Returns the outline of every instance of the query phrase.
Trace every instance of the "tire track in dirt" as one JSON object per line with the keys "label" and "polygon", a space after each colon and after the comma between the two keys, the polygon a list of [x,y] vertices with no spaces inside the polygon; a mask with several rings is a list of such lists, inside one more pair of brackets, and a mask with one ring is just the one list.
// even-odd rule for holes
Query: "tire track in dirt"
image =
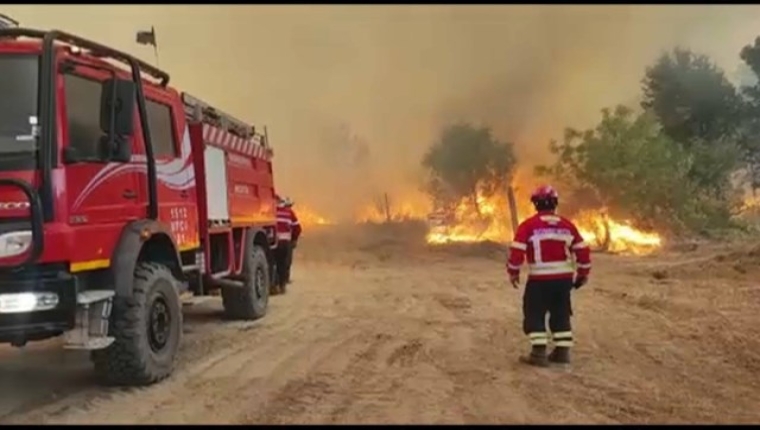
{"label": "tire track in dirt", "polygon": [[[240,341],[249,336],[256,337],[267,332],[271,327],[298,332],[304,319],[295,318],[298,307],[281,306],[279,297],[271,303],[268,318],[254,322],[226,322],[221,319],[220,310],[221,304],[215,301],[186,310],[186,331],[174,375],[164,383],[151,387],[139,389],[108,388],[99,386],[93,379],[91,368],[85,354],[80,354],[78,367],[87,375],[88,383],[80,383],[81,391],[69,390],[58,398],[52,399],[43,396],[34,404],[27,404],[24,409],[16,411],[1,418],[5,422],[43,423],[51,419],[56,420],[63,416],[76,416],[86,411],[90,418],[83,417],[86,422],[98,419],[98,414],[93,414],[91,410],[116,399],[133,397],[143,392],[166,391],[168,386],[174,388],[178,380],[187,379],[187,374],[192,375],[201,373],[225,360],[230,353],[251,348],[249,341]],[[103,414],[103,419],[119,421],[123,415],[123,422],[134,422],[135,415],[124,416],[123,412],[117,411],[113,414]],[[59,352],[47,352],[47,354],[56,354]],[[47,366],[56,366],[53,362]],[[61,368],[56,372],[64,372]]]}
{"label": "tire track in dirt", "polygon": [[[451,377],[433,364],[429,344],[437,340],[428,336],[419,336],[420,333],[435,333],[428,328],[447,320],[462,325],[462,319],[457,314],[463,312],[469,315],[469,299],[465,296],[449,295],[416,288],[412,292],[400,286],[399,290],[387,289],[370,289],[367,294],[387,305],[388,313],[384,315],[387,322],[386,330],[377,332],[377,327],[366,324],[366,337],[376,336],[374,341],[353,352],[344,351],[353,357],[345,367],[336,366],[332,371],[323,371],[287,385],[277,398],[286,400],[291,405],[284,410],[273,409],[244,417],[243,422],[266,422],[285,423],[308,422],[347,423],[465,422],[462,411],[447,404],[454,388]],[[379,286],[402,279],[389,275],[380,275],[375,279]],[[377,315],[362,313],[357,318],[371,318]],[[311,404],[316,397],[320,399],[318,405]]]}
{"label": "tire track in dirt", "polygon": [[[368,371],[376,358],[380,348],[391,339],[390,335],[380,333],[373,336],[364,332],[353,345],[344,344],[339,351],[334,351],[345,357],[349,357],[348,361],[340,363],[334,362],[324,368],[320,372],[291,381],[275,394],[272,401],[267,403],[259,413],[251,415],[247,414],[239,417],[237,423],[289,423],[306,413],[313,414],[329,414],[332,419],[348,409],[351,399],[340,393],[348,393],[352,397],[364,394],[356,386],[358,382],[368,376]],[[320,410],[319,406],[314,410],[315,400],[328,405],[335,405],[331,411]],[[305,393],[300,390],[305,386],[312,389]],[[336,376],[340,376],[340,380],[336,380]],[[315,391],[318,386],[321,391]]]}
{"label": "tire track in dirt", "polygon": [[16,414],[22,414],[71,395],[86,392],[91,389],[95,381],[87,355],[80,352],[65,351],[60,348],[60,342],[46,342],[22,349],[4,349],[0,369],[0,379],[4,388],[0,388],[0,422],[4,422],[6,417]]}
{"label": "tire track in dirt", "polygon": [[[519,296],[510,295],[512,289],[500,277],[499,267],[487,262],[474,260],[470,262],[471,270],[465,274],[468,278],[467,283],[457,282],[449,273],[443,272],[441,276],[447,278],[450,287],[447,294],[435,293],[435,300],[454,317],[455,321],[439,332],[440,338],[431,354],[435,358],[433,363],[455,386],[447,403],[459,405],[462,424],[490,424],[507,422],[518,423],[528,422],[534,409],[525,402],[514,381],[520,370],[514,345],[524,342],[519,319]],[[438,282],[447,282],[443,278]]]}
{"label": "tire track in dirt", "polygon": [[[341,271],[342,279],[331,279],[330,284],[340,286],[337,296],[323,293],[285,299],[285,310],[273,309],[270,317],[255,323],[229,323],[195,327],[183,346],[194,353],[183,351],[181,362],[174,376],[162,384],[144,389],[115,391],[90,398],[70,399],[40,408],[33,414],[11,420],[17,422],[44,422],[52,420],[70,423],[87,422],[229,422],[240,414],[239,405],[242,400],[250,399],[252,405],[267,403],[266,399],[293,378],[319,372],[326,362],[339,362],[346,351],[365,341],[362,332],[349,315],[355,310],[357,292],[340,284],[351,278]],[[118,404],[133,401],[136,396],[140,396],[140,403],[152,405],[135,413],[126,414]],[[219,405],[226,400],[234,405],[231,409]],[[348,312],[339,308],[344,301]],[[178,397],[177,393],[194,393]],[[325,308],[325,312],[313,312]]]}
{"label": "tire track in dirt", "polygon": [[[353,324],[361,328],[364,335],[352,344],[348,344],[320,370],[287,385],[276,397],[277,401],[271,402],[259,413],[242,416],[240,423],[262,422],[281,423],[316,422],[341,423],[394,422],[403,423],[407,414],[398,411],[400,398],[405,397],[403,392],[409,389],[407,381],[411,380],[419,363],[424,362],[423,340],[418,338],[409,339],[408,320],[403,318],[406,313],[415,314],[426,308],[425,297],[419,292],[412,293],[402,286],[398,290],[388,289],[387,285],[404,279],[395,274],[381,272],[371,278],[372,283],[364,286],[364,296],[373,297],[374,302],[366,302],[363,298],[360,306],[352,306]],[[398,417],[389,421],[388,415]],[[413,415],[415,411],[409,411],[408,415]]]}
{"label": "tire track in dirt", "polygon": [[[274,393],[293,379],[309,374],[322,363],[345,349],[346,345],[360,337],[361,333],[341,324],[329,330],[321,328],[322,335],[305,342],[301,339],[283,338],[282,342],[272,341],[271,346],[256,348],[241,348],[211,368],[193,374],[182,387],[183,391],[204,393],[197,401],[189,405],[169,399],[160,412],[162,416],[182,417],[182,422],[197,422],[224,423],[237,422],[241,412],[239,406],[245,403],[255,410],[268,402]],[[196,409],[195,403],[210,402],[203,415],[193,414],[188,415],[185,411]],[[147,416],[144,421],[155,422],[155,417]],[[197,407],[207,406],[201,404]]]}
{"label": "tire track in dirt", "polygon": [[[35,417],[48,415],[54,417],[99,399],[108,399],[123,392],[132,390],[101,386],[95,378],[87,352],[62,350],[60,338],[33,345],[22,350],[8,349],[4,351],[3,360],[0,364],[0,375],[7,373],[2,379],[14,385],[16,389],[12,392],[0,390],[0,395],[9,394],[10,398],[0,398],[3,408],[0,414],[0,422],[15,422],[19,420],[30,422],[38,422]],[[207,327],[218,325],[220,321],[220,311],[200,305],[201,312],[186,312],[183,340],[175,373],[181,373],[188,362],[194,361],[208,352],[203,342],[197,342]],[[225,330],[238,331],[247,329],[252,323],[232,323],[224,327]],[[223,345],[222,339],[218,339],[218,344]]]}

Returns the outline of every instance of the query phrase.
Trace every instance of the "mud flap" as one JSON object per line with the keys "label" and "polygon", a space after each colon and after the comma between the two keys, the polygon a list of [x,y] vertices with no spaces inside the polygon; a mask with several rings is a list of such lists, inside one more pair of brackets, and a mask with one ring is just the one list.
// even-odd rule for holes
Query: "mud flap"
{"label": "mud flap", "polygon": [[64,334],[65,343],[64,348],[78,350],[97,350],[107,348],[116,339],[108,336],[109,323],[115,291],[110,290],[92,290],[77,294],[77,307],[75,327]]}

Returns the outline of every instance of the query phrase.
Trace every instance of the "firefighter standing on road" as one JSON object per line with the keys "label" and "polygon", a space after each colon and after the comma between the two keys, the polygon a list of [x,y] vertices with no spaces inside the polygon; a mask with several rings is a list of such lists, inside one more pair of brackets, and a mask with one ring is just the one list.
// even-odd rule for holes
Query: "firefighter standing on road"
{"label": "firefighter standing on road", "polygon": [[290,271],[292,263],[293,253],[302,230],[299,221],[292,209],[293,203],[289,198],[282,198],[276,195],[277,201],[277,234],[278,244],[275,250],[275,257],[278,280],[278,286],[281,293],[285,292],[287,284],[290,284]]}
{"label": "firefighter standing on road", "polygon": [[[507,268],[513,288],[519,288],[520,267],[526,257],[529,268],[523,299],[523,330],[529,338],[532,347],[529,355],[520,357],[521,362],[538,366],[546,366],[549,362],[569,365],[570,359],[569,351],[573,344],[570,318],[572,314],[571,305],[571,290],[580,288],[587,282],[591,266],[590,251],[573,222],[554,213],[558,204],[558,193],[550,186],[541,186],[532,193],[531,200],[537,213],[520,224],[511,245]],[[545,317],[549,312],[549,327],[555,348],[547,358],[547,348],[550,338],[546,328]],[[571,253],[575,255],[575,268],[573,264]]]}

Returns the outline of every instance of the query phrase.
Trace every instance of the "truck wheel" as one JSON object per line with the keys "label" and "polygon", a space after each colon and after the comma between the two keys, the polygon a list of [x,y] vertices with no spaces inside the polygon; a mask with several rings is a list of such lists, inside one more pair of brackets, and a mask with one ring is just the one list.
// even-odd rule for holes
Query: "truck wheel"
{"label": "truck wheel", "polygon": [[222,297],[226,316],[231,319],[254,320],[261,318],[266,314],[268,304],[270,281],[268,261],[264,249],[253,243],[253,237],[250,233],[244,261],[243,276],[243,287],[222,287]]}
{"label": "truck wheel", "polygon": [[113,307],[109,335],[115,337],[115,341],[107,348],[103,350],[93,351],[91,356],[97,375],[106,382],[117,385],[138,386],[149,385],[168,377],[172,372],[182,333],[182,316],[180,300],[177,291],[175,278],[167,267],[156,263],[139,263],[136,268],[134,278],[133,293],[131,297],[115,297]]}

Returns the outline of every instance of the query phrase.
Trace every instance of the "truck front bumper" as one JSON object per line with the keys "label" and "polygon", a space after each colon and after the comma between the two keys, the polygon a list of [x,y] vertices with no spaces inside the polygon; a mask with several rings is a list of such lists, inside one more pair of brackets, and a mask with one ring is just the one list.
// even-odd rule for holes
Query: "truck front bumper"
{"label": "truck front bumper", "polygon": [[57,336],[74,327],[77,307],[77,287],[75,278],[69,274],[59,271],[50,272],[39,270],[30,274],[8,274],[0,277],[0,343],[8,343],[22,345],[28,341],[41,340]]}

